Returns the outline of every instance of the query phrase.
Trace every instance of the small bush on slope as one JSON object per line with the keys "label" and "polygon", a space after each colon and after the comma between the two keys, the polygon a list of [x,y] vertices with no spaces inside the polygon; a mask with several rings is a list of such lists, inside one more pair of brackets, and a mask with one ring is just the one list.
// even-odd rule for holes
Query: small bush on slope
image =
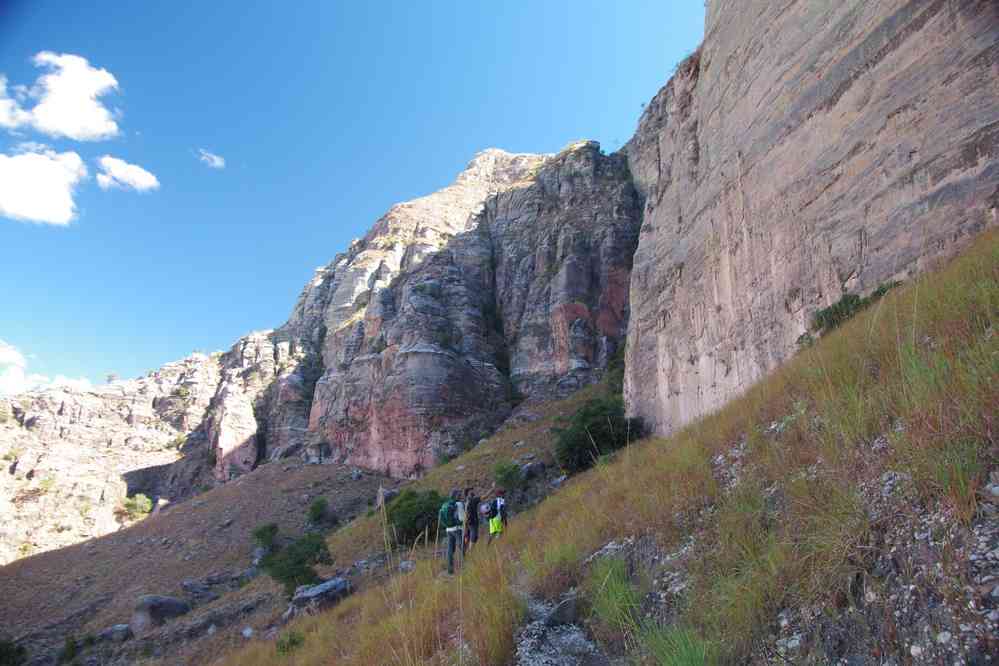
{"label": "small bush on slope", "polygon": [[17,645],[9,640],[4,639],[0,641],[0,666],[20,666],[27,661],[27,650],[22,646]]}
{"label": "small bush on slope", "polygon": [[408,545],[417,541],[422,536],[426,536],[427,542],[433,542],[436,536],[438,510],[446,499],[434,490],[420,491],[406,489],[387,506],[387,520],[396,543]]}
{"label": "small bush on slope", "polygon": [[122,503],[121,512],[126,517],[131,520],[137,520],[144,517],[150,513],[153,507],[152,500],[144,494],[139,493],[131,497],[127,497]]}
{"label": "small bush on slope", "polygon": [[510,490],[515,490],[520,488],[524,483],[523,475],[519,466],[511,461],[507,460],[498,462],[494,467],[494,478],[498,487]]}
{"label": "small bush on slope", "polygon": [[[427,561],[413,573],[351,597],[329,613],[295,624],[307,636],[297,664],[431,664],[452,657],[455,631],[469,643],[476,664],[504,664],[511,658],[514,634],[523,612],[511,583],[515,576],[532,592],[553,595],[582,579],[584,558],[612,538],[650,532],[665,546],[676,541],[702,508],[713,503],[701,565],[695,572],[681,629],[647,628],[639,632],[648,652],[662,665],[741,660],[782,603],[805,600],[823,603],[836,598],[863,549],[866,527],[856,492],[861,474],[878,475],[879,469],[867,469],[869,441],[889,431],[896,454],[891,464],[912,472],[926,500],[948,502],[957,508],[973,506],[983,471],[992,465],[999,397],[999,233],[990,232],[951,266],[888,294],[881,305],[859,314],[723,409],[665,439],[650,440],[624,450],[612,463],[584,472],[531,511],[517,516],[494,548],[469,561],[459,578],[442,581]],[[746,439],[742,478],[723,498],[712,475],[711,459]],[[227,663],[253,666],[274,662],[274,645],[253,645],[232,656]],[[768,502],[762,488],[778,489],[786,501]],[[772,423],[786,424],[775,438],[760,435]]]}
{"label": "small bush on slope", "polygon": [[291,596],[298,586],[318,583],[320,579],[313,566],[317,564],[332,564],[332,559],[325,540],[321,535],[312,533],[304,536],[287,546],[269,554],[262,560],[261,567],[267,574],[284,585],[286,593]]}
{"label": "small bush on slope", "polygon": [[310,504],[307,514],[308,522],[315,524],[319,524],[326,518],[328,510],[328,500],[323,497],[319,497]]}
{"label": "small bush on slope", "polygon": [[589,468],[602,456],[617,450],[641,438],[643,434],[643,428],[639,420],[625,418],[623,399],[619,396],[610,396],[589,401],[567,421],[565,427],[556,429],[556,442],[555,446],[556,460],[565,471],[574,472]]}
{"label": "small bush on slope", "polygon": [[252,535],[254,539],[260,546],[269,551],[274,550],[279,529],[276,523],[268,523],[259,526],[253,530]]}

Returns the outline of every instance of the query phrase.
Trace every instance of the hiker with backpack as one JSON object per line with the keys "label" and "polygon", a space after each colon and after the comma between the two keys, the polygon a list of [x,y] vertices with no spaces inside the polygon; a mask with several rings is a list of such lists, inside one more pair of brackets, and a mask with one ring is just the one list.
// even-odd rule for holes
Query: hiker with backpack
{"label": "hiker with backpack", "polygon": [[450,576],[454,574],[454,555],[463,533],[462,515],[465,511],[460,501],[461,494],[460,490],[456,489],[451,492],[450,496],[440,507],[438,519],[439,525],[445,528],[448,540],[447,553],[447,571]]}
{"label": "hiker with backpack", "polygon": [[501,488],[496,491],[496,497],[486,505],[487,509],[482,514],[488,518],[489,534],[488,544],[501,535],[507,523],[507,515],[505,495],[505,491]]}
{"label": "hiker with backpack", "polygon": [[465,495],[465,511],[466,515],[465,526],[465,534],[463,542],[463,555],[472,546],[477,542],[480,523],[480,510],[481,500],[475,492],[474,488],[466,488]]}

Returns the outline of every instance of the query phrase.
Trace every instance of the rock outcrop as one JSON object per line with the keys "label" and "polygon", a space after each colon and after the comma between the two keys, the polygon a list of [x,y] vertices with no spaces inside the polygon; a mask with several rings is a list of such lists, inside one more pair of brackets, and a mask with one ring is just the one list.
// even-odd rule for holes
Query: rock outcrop
{"label": "rock outcrop", "polygon": [[363,298],[363,314],[341,338],[350,342],[327,347],[326,370],[316,387],[309,427],[328,456],[398,476],[420,472],[440,459],[470,447],[499,424],[522,397],[545,398],[570,392],[597,378],[624,338],[628,313],[627,294],[631,257],[637,240],[639,205],[623,157],[601,155],[598,144],[583,141],[548,159],[528,161],[512,178],[505,190],[487,199],[448,243],[381,289]]}
{"label": "rock outcrop", "polygon": [[792,354],[813,313],[849,293],[864,294],[887,282],[903,279],[960,249],[976,233],[997,222],[999,203],[999,4],[986,0],[906,0],[775,3],[768,0],[709,0],[703,48],[681,64],[671,82],[649,103],[625,152],[644,202],[643,228],[632,275],[625,389],[629,410],[663,434],[713,410],[763,376]]}
{"label": "rock outcrop", "polygon": [[153,629],[162,625],[171,619],[184,615],[191,611],[191,607],[188,602],[173,597],[157,595],[144,595],[138,599],[128,626],[134,636],[141,637]]}

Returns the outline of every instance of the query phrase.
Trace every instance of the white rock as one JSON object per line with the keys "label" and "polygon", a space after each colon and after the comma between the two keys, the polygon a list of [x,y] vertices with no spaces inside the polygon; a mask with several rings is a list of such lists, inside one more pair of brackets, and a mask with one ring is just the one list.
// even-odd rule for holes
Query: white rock
{"label": "white rock", "polygon": [[251,627],[247,626],[248,627],[244,627],[241,633],[244,638],[249,639],[253,637],[255,631]]}
{"label": "white rock", "polygon": [[951,640],[952,636],[950,632],[944,631],[937,635],[936,639],[939,644],[947,644]]}
{"label": "white rock", "polygon": [[921,656],[924,650],[918,645],[913,645],[910,649],[910,653],[912,657],[917,658]]}

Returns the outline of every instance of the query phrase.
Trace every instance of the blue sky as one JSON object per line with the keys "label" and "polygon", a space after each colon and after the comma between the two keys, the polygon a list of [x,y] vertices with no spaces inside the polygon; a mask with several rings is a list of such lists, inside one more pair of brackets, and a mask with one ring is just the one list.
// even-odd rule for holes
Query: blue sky
{"label": "blue sky", "polygon": [[[446,186],[477,151],[493,146],[512,151],[551,152],[578,138],[593,138],[614,151],[632,135],[642,105],[666,82],[675,64],[698,45],[703,33],[703,3],[698,0],[559,0],[252,3],[248,2],[82,3],[3,0],[0,8],[0,160],[0,372],[17,365],[20,373],[102,380],[106,372],[132,377],[196,350],[226,349],[244,332],[281,325],[310,274],[361,234],[392,204]],[[225,168],[210,167],[200,149],[222,158]]]}

